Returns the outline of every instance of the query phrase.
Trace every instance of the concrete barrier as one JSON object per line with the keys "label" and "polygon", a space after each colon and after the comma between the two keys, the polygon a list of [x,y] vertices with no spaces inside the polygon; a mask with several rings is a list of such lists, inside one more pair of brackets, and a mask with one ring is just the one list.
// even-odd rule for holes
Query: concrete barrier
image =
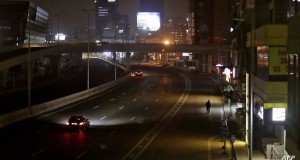
{"label": "concrete barrier", "polygon": [[47,102],[30,107],[22,109],[3,115],[0,116],[0,128],[2,128],[11,124],[34,117],[53,110],[55,109],[62,108],[65,106],[84,99],[95,95],[105,91],[119,85],[123,83],[127,80],[129,79],[129,75],[127,75],[123,77],[118,79],[98,86],[87,90],[70,95],[57,99]]}

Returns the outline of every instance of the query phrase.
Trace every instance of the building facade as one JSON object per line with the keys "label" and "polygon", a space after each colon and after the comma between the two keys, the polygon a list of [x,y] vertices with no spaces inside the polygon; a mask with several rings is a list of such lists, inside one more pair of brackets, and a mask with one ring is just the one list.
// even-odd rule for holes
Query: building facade
{"label": "building facade", "polygon": [[[299,101],[299,80],[298,76],[299,70],[299,61],[297,57],[299,56],[299,47],[295,44],[299,43],[299,39],[296,38],[299,32],[296,26],[299,25],[299,18],[297,22],[297,17],[295,5],[299,3],[294,1],[268,0],[249,0],[240,2],[237,4],[244,4],[241,7],[245,9],[242,16],[234,19],[239,21],[234,23],[242,23],[247,25],[240,25],[244,31],[248,32],[246,43],[247,49],[243,51],[250,54],[244,57],[248,59],[246,68],[250,76],[250,83],[254,89],[249,88],[250,92],[248,96],[251,97],[247,103],[246,109],[253,113],[252,125],[253,137],[253,146],[264,151],[267,158],[275,155],[270,151],[274,148],[281,157],[288,154],[299,157]],[[238,38],[242,41],[244,38]],[[238,36],[243,37],[240,33]]]}
{"label": "building facade", "polygon": [[219,67],[216,67],[217,64],[221,64],[225,67],[231,67],[235,64],[230,60],[235,59],[231,53],[227,49],[227,51],[223,48],[228,48],[230,35],[229,33],[230,25],[230,15],[229,8],[230,10],[230,5],[229,1],[215,0],[189,0],[189,10],[187,39],[189,44],[203,45],[207,45],[214,46],[220,50],[218,51],[202,53],[193,53],[193,58],[198,60],[199,64],[199,71],[210,73],[219,70]]}
{"label": "building facade", "polygon": [[[111,42],[115,43],[119,41],[120,38],[119,34],[119,30],[121,30],[124,25],[120,25],[120,21],[124,23],[123,17],[121,17],[118,11],[119,4],[119,0],[97,0],[96,2],[95,0],[96,14],[96,39],[100,41]],[[128,22],[128,18],[127,20],[124,21]]]}
{"label": "building facade", "polygon": [[48,29],[48,12],[43,9],[35,4],[31,2],[30,5],[28,1],[0,1],[0,46],[6,45],[19,45],[31,43],[47,43],[46,37]]}
{"label": "building facade", "polygon": [[177,44],[187,44],[187,23],[186,18],[182,17],[179,17],[175,18],[170,18],[165,20],[164,26],[162,30],[163,41],[164,43]]}
{"label": "building facade", "polygon": [[288,71],[288,106],[286,122],[287,138],[287,144],[286,148],[289,154],[294,155],[298,158],[300,157],[300,151],[299,153],[300,143],[300,117],[299,119],[300,112],[299,93],[300,89],[299,82],[300,84],[299,74],[300,68],[299,64],[300,48],[299,46],[300,42],[299,34],[300,35],[299,29],[300,21],[300,1],[288,0],[288,17],[289,15],[288,24],[288,38],[287,42],[288,64],[289,64]]}

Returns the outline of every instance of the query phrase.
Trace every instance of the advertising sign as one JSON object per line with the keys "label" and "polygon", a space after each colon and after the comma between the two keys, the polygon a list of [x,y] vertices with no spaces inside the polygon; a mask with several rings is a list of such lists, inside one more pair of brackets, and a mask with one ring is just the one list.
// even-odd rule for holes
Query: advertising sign
{"label": "advertising sign", "polygon": [[140,29],[148,31],[158,31],[160,28],[160,13],[158,12],[138,12],[137,15],[137,27]]}
{"label": "advertising sign", "polygon": [[288,72],[288,55],[285,47],[269,47],[269,75],[286,75]]}

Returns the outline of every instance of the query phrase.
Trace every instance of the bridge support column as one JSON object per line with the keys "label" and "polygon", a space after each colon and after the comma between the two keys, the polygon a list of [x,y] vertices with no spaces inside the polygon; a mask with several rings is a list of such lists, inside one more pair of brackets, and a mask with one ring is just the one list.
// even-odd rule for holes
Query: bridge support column
{"label": "bridge support column", "polygon": [[131,65],[130,58],[131,60],[130,54],[131,56],[130,52],[126,52],[126,63],[125,61],[126,65],[127,71],[130,71],[130,63]]}
{"label": "bridge support column", "polygon": [[51,56],[50,59],[50,74],[56,74],[58,78],[59,77],[61,76],[61,67],[62,59],[61,55],[53,55],[55,56]]}
{"label": "bridge support column", "polygon": [[[24,63],[21,65],[22,67],[23,78],[26,82],[28,79],[28,62]],[[30,78],[30,82],[32,82],[33,78],[34,63],[35,60],[33,60],[29,63],[31,63],[30,66],[30,73],[31,77]]]}
{"label": "bridge support column", "polygon": [[8,69],[4,69],[0,71],[0,79],[1,85],[2,87],[6,87],[7,83],[8,73]]}
{"label": "bridge support column", "polygon": [[208,73],[212,73],[212,57],[214,57],[210,54],[208,54],[207,59],[207,71]]}
{"label": "bridge support column", "polygon": [[111,53],[113,54],[113,62],[116,62],[116,52]]}

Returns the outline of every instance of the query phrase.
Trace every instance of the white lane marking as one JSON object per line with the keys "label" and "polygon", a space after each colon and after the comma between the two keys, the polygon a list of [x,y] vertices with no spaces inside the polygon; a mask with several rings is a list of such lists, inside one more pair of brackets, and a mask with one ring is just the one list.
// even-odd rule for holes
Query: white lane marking
{"label": "white lane marking", "polygon": [[156,99],[155,102],[156,102],[160,99]]}
{"label": "white lane marking", "polygon": [[151,107],[145,107],[145,110],[147,110]]}
{"label": "white lane marking", "polygon": [[116,99],[114,98],[113,98],[109,101],[114,101]]}
{"label": "white lane marking", "polygon": [[136,98],[132,100],[133,102],[136,101]]}
{"label": "white lane marking", "polygon": [[115,129],[114,131],[113,131],[108,135],[111,136],[117,132]]}
{"label": "white lane marking", "polygon": [[100,119],[101,120],[102,120],[106,118],[108,116],[105,116]]}
{"label": "white lane marking", "polygon": [[211,150],[212,150],[211,147],[211,141],[213,141],[213,137],[212,137],[208,139],[208,146],[207,144],[208,149],[207,147],[208,152],[208,156],[207,160],[211,160],[211,153],[212,155]]}
{"label": "white lane marking", "polygon": [[95,109],[101,107],[99,106],[94,106],[96,107],[92,107]]}
{"label": "white lane marking", "polygon": [[[165,114],[163,118],[149,131],[122,159],[122,160],[126,160],[128,159],[132,160],[136,160],[142,153],[152,142],[160,133],[165,127],[173,118],[185,102],[188,96],[191,89],[191,84],[190,80],[186,75],[182,74],[180,75],[183,77],[184,77],[186,83],[184,91],[181,96],[178,100],[176,104],[173,106],[169,112]],[[142,146],[144,147],[139,147]]]}
{"label": "white lane marking", "polygon": [[38,130],[37,134],[41,134],[45,132],[46,130],[47,129],[43,129],[39,131]]}
{"label": "white lane marking", "polygon": [[133,117],[129,120],[132,121],[137,117]]}
{"label": "white lane marking", "polygon": [[32,154],[31,157],[34,157],[41,153],[45,151],[46,150],[42,149]]}
{"label": "white lane marking", "polygon": [[100,144],[99,145],[100,149],[105,149],[106,147],[106,145],[102,143]]}
{"label": "white lane marking", "polygon": [[120,106],[122,107],[119,107],[119,111],[120,110],[124,109],[124,106]]}
{"label": "white lane marking", "polygon": [[87,153],[87,151],[83,151],[82,153],[75,157],[77,158],[74,159],[79,159]]}

